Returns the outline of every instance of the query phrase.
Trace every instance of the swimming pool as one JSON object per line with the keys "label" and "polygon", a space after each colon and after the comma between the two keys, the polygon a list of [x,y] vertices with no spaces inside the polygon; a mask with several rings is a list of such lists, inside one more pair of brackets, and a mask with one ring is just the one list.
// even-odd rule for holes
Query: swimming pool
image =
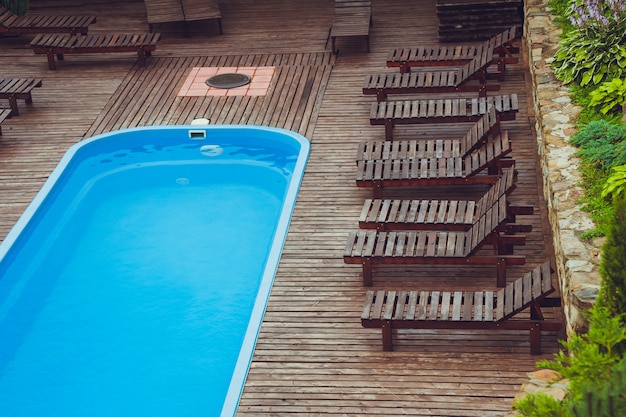
{"label": "swimming pool", "polygon": [[250,126],[167,126],[130,129],[98,136],[73,145],[0,246],[0,415],[14,417],[51,416],[232,416],[236,412],[309,153],[309,142],[299,134],[279,129]]}

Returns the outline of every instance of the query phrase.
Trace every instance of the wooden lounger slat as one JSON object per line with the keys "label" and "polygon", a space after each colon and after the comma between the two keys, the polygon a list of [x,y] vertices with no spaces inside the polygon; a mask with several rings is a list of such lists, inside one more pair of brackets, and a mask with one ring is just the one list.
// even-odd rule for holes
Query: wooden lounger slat
{"label": "wooden lounger slat", "polygon": [[19,35],[24,34],[66,33],[72,35],[87,35],[89,25],[96,23],[96,16],[69,16],[37,15],[29,13],[23,16],[18,16],[7,9],[0,6],[0,33],[13,34]]}
{"label": "wooden lounger slat", "polygon": [[151,33],[147,34],[110,34],[90,35],[78,37],[63,35],[38,35],[29,43],[35,54],[47,54],[49,69],[56,69],[55,56],[60,59],[66,54],[98,53],[121,52],[135,52],[138,56],[138,62],[141,66],[145,65],[145,57],[151,55],[152,51],[156,50],[157,43],[160,39],[160,33]]}
{"label": "wooden lounger slat", "polygon": [[6,79],[0,79],[0,99],[5,99],[9,101],[9,105],[11,109],[11,115],[14,116],[20,115],[17,104],[17,100],[23,100],[27,103],[32,103],[32,90],[42,86],[42,80],[33,78],[10,78]]}
{"label": "wooden lounger slat", "polygon": [[[394,159],[358,160],[356,182],[358,187],[372,187],[375,198],[381,198],[384,187],[411,186],[462,185],[467,184],[493,184],[498,180],[494,175],[501,173],[500,160],[511,152],[511,145],[506,131],[495,137],[491,136],[482,144],[469,154],[463,157],[431,158],[424,158],[412,157],[401,159]],[[476,175],[487,168],[489,175]]]}
{"label": "wooden lounger slat", "polygon": [[[551,282],[551,271],[549,262],[544,262],[496,293],[492,291],[408,291],[380,290],[367,292],[361,320],[362,326],[366,328],[382,328],[383,351],[393,351],[393,329],[428,329],[527,330],[530,334],[530,353],[534,355],[541,353],[541,338],[536,336],[536,332],[544,331],[558,331],[563,326],[561,322],[544,320],[540,311],[542,301],[554,291]],[[541,287],[545,289],[527,299],[517,309],[506,315],[502,314],[502,305],[511,305],[515,303],[510,297],[515,297],[516,290],[527,291],[524,285],[530,281],[536,278],[542,282]],[[522,318],[514,320],[508,320],[526,308],[538,312],[537,318]]]}
{"label": "wooden lounger slat", "polygon": [[[376,95],[378,102],[385,101],[389,94],[443,93],[448,92],[478,92],[479,96],[486,96],[486,91],[499,91],[499,85],[486,83],[486,78],[487,67],[492,64],[493,47],[486,45],[481,47],[481,51],[471,59],[471,61],[460,68],[455,70],[434,70],[400,74],[396,73],[376,74],[366,76],[362,93]],[[477,85],[468,84],[473,78],[479,81]]]}
{"label": "wooden lounger slat", "polygon": [[[174,22],[187,22],[207,20],[216,20],[219,27],[219,33],[222,33],[221,11],[218,0],[144,0],[150,32],[152,32],[155,24]],[[188,28],[185,24],[185,35],[188,35]]]}
{"label": "wooden lounger slat", "polygon": [[475,122],[488,112],[490,106],[495,106],[499,121],[514,120],[516,114],[519,110],[517,94],[499,95],[484,97],[456,99],[402,100],[396,100],[372,103],[370,111],[370,125],[385,125],[385,140],[393,140],[393,128],[399,124],[419,124],[442,123]]}
{"label": "wooden lounger slat", "polygon": [[[363,265],[363,285],[372,285],[371,264],[439,264],[443,263],[458,264],[490,264],[498,266],[496,276],[496,284],[502,288],[506,283],[505,271],[500,265],[524,263],[524,258],[506,255],[508,248],[501,240],[509,244],[525,244],[524,238],[513,242],[507,237],[500,236],[506,221],[506,194],[503,194],[467,230],[454,231],[439,229],[417,228],[413,230],[393,229],[389,231],[363,230],[351,232],[344,251],[344,262]],[[516,300],[514,304],[505,307],[504,315],[516,310],[528,295],[524,295],[520,288],[508,298]],[[495,247],[495,256],[479,256],[475,255],[480,248],[487,244]],[[532,292],[532,286],[530,281],[526,286]],[[363,213],[370,213],[365,208]],[[390,224],[384,221],[383,225]]]}

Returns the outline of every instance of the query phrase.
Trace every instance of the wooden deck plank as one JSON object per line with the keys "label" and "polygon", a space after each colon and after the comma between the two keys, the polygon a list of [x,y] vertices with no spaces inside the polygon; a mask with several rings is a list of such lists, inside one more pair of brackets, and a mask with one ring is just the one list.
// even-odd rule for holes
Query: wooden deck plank
{"label": "wooden deck plank", "polygon": [[[373,98],[361,95],[363,76],[383,70],[389,49],[398,46],[415,47],[420,42],[437,43],[435,3],[373,2],[372,13],[374,19],[369,54],[364,53],[361,39],[342,39],[340,56],[334,58],[324,43],[333,17],[334,2],[224,0],[221,4],[224,35],[211,34],[199,28],[192,38],[185,38],[177,28],[158,28],[164,35],[147,68],[138,68],[126,57],[90,57],[65,61],[63,71],[49,72],[19,38],[0,38],[0,58],[4,77],[42,77],[44,86],[33,91],[33,103],[20,107],[20,115],[5,121],[0,142],[0,238],[5,236],[69,146],[82,138],[124,126],[186,123],[202,114],[216,123],[227,120],[246,124],[265,120],[271,102],[293,78],[283,77],[294,66],[309,66],[306,77],[292,84],[290,106],[274,121],[306,135],[313,145],[237,416],[280,415],[397,415],[500,416],[506,413],[527,372],[534,371],[536,358],[529,355],[527,335],[513,331],[491,332],[469,331],[405,331],[395,340],[395,352],[380,352],[380,334],[362,328],[359,322],[365,291],[359,266],[343,264],[342,253],[348,231],[356,228],[363,202],[372,192],[355,187],[355,157],[360,140],[384,140],[384,126],[370,126],[369,113]],[[528,258],[525,266],[510,266],[506,277],[513,280],[552,255],[550,229],[547,223],[533,133],[534,115],[529,110],[527,62],[508,66],[500,94],[518,93],[520,111],[514,121],[502,121],[502,129],[509,131],[518,173],[517,187],[510,197],[512,204],[535,206],[535,214],[524,217],[534,226],[525,246],[515,250]],[[278,88],[264,97],[235,99],[176,97],[177,91],[192,66],[232,66],[272,65],[284,68],[273,81]],[[462,291],[495,290],[492,267],[443,265],[416,268],[390,265],[374,267],[375,289],[442,291],[464,282]],[[143,1],[73,1],[71,7],[60,7],[50,0],[30,0],[33,11],[98,16],[98,24],[90,27],[90,33],[146,31],[147,21]],[[468,125],[457,124],[404,126],[393,133],[396,139],[463,137]],[[485,190],[450,187],[443,189],[387,189],[385,198],[437,198],[442,194],[477,200]],[[541,337],[546,359],[559,349],[555,335],[548,332]],[[546,312],[547,320],[562,313],[556,309]],[[458,280],[470,274],[473,280]]]}

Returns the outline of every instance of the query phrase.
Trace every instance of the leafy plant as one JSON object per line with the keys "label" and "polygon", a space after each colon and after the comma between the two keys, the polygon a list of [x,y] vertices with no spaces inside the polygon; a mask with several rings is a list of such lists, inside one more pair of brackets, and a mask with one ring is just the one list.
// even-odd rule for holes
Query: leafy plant
{"label": "leafy plant", "polygon": [[531,395],[527,395],[514,404],[514,408],[523,416],[528,417],[566,417],[568,416],[566,408],[564,404],[555,400],[554,398],[540,391]]}
{"label": "leafy plant", "polygon": [[622,193],[613,195],[614,215],[610,227],[607,232],[607,237],[605,243],[602,248],[602,260],[599,270],[601,278],[601,286],[598,298],[598,302],[615,316],[620,316],[626,312],[626,197],[622,188]]}
{"label": "leafy plant", "polygon": [[614,366],[611,372],[611,377],[598,386],[588,385],[583,386],[583,392],[580,400],[573,402],[569,408],[570,414],[574,417],[617,417],[626,415],[626,360],[622,359],[619,363]]}
{"label": "leafy plant", "polygon": [[607,180],[602,191],[602,196],[605,197],[610,194],[616,197],[620,197],[626,195],[626,165],[619,166],[613,167],[613,172]]}
{"label": "leafy plant", "polygon": [[600,110],[604,115],[619,107],[621,112],[621,107],[626,104],[626,82],[619,78],[615,78],[610,81],[607,81],[603,83],[597,88],[590,93],[590,98],[589,105],[591,106],[600,107]]}
{"label": "leafy plant", "polygon": [[626,17],[623,0],[609,0],[605,1],[588,0],[584,1],[573,2],[568,15],[572,29],[564,32],[553,62],[556,77],[566,84],[575,82],[583,86],[590,84],[596,85],[614,78],[620,78],[626,67],[626,47],[624,43],[626,24]]}
{"label": "leafy plant", "polygon": [[14,13],[20,15],[24,15],[28,11],[29,5],[29,0],[2,0],[0,3],[5,7],[10,10]]}
{"label": "leafy plant", "polygon": [[543,393],[529,394],[513,405],[523,416],[530,417],[551,416],[555,417],[570,416],[576,416],[573,410],[579,409],[587,400],[588,391],[599,392],[614,377],[615,371],[623,361],[619,347],[626,341],[626,332],[620,316],[613,316],[609,310],[596,303],[587,313],[590,325],[588,333],[584,335],[573,334],[569,340],[561,342],[568,352],[560,351],[554,355],[554,360],[539,361],[536,366],[555,370],[569,380],[568,395],[561,404]]}

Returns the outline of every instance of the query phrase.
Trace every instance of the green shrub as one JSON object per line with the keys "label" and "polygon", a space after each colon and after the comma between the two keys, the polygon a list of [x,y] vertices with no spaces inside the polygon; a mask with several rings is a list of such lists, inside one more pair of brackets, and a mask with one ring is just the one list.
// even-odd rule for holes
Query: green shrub
{"label": "green shrub", "polygon": [[10,10],[14,13],[20,15],[24,15],[28,11],[29,5],[29,0],[1,0],[0,4],[1,4],[5,7]]}
{"label": "green shrub", "polygon": [[626,64],[626,48],[623,44],[623,33],[615,31],[604,34],[593,31],[573,30],[563,36],[559,44],[559,48],[555,55],[553,65],[556,77],[565,84],[575,82],[583,86],[590,84],[595,85],[614,78],[619,78],[623,75]]}
{"label": "green shrub", "polygon": [[523,416],[528,417],[567,417],[568,415],[565,405],[557,401],[552,397],[542,392],[538,392],[531,395],[527,395],[519,401],[514,404],[514,408]]}
{"label": "green shrub", "polygon": [[[568,341],[561,342],[567,351],[562,350],[554,355],[554,360],[539,361],[537,365],[542,368],[553,369],[569,380],[568,395],[561,404],[545,394],[530,394],[512,405],[525,417],[564,416],[576,416],[575,411],[588,400],[588,392],[602,393],[605,386],[611,383],[616,373],[616,369],[621,369],[623,360],[621,354],[620,346],[626,341],[626,331],[620,317],[613,316],[609,310],[597,303],[586,313],[589,320],[589,332],[584,335],[573,334]],[[620,416],[624,414],[616,414],[615,417]]]}
{"label": "green shrub", "polygon": [[553,65],[556,77],[567,85],[574,82],[583,86],[600,84],[601,82],[621,77],[626,67],[626,46],[624,41],[626,30],[626,15],[621,0],[606,1],[588,0],[580,0],[572,3],[570,9],[561,9],[563,13],[567,13],[570,23],[562,35]]}
{"label": "green shrub", "polygon": [[593,107],[600,107],[600,111],[604,114],[617,111],[618,109],[621,115],[622,110],[622,106],[626,104],[626,82],[619,78],[615,78],[610,81],[607,81],[603,83],[597,88],[590,93],[590,98],[589,105]]}
{"label": "green shrub", "polygon": [[612,175],[608,178],[602,191],[602,196],[605,197],[611,194],[615,198],[623,197],[626,193],[626,165],[613,167]]}
{"label": "green shrub", "polygon": [[583,196],[578,202],[583,210],[588,211],[596,225],[596,230],[585,232],[582,237],[587,238],[605,235],[613,215],[613,207],[610,200],[603,192],[607,181],[610,176],[613,167],[626,164],[626,126],[613,124],[603,120],[598,120],[589,123],[570,139],[570,143],[580,148],[576,154],[580,157],[579,170],[582,179],[580,185],[585,191]]}
{"label": "green shrub", "polygon": [[626,195],[623,192],[614,194],[613,203],[613,218],[607,231],[606,236],[606,240],[602,248],[602,259],[599,270],[601,278],[601,284],[598,302],[615,316],[622,316],[626,311]]}
{"label": "green shrub", "polygon": [[611,377],[604,381],[599,386],[587,385],[583,385],[581,398],[570,405],[569,410],[570,415],[574,417],[617,417],[626,416],[626,360],[623,359],[615,365],[611,371]]}

